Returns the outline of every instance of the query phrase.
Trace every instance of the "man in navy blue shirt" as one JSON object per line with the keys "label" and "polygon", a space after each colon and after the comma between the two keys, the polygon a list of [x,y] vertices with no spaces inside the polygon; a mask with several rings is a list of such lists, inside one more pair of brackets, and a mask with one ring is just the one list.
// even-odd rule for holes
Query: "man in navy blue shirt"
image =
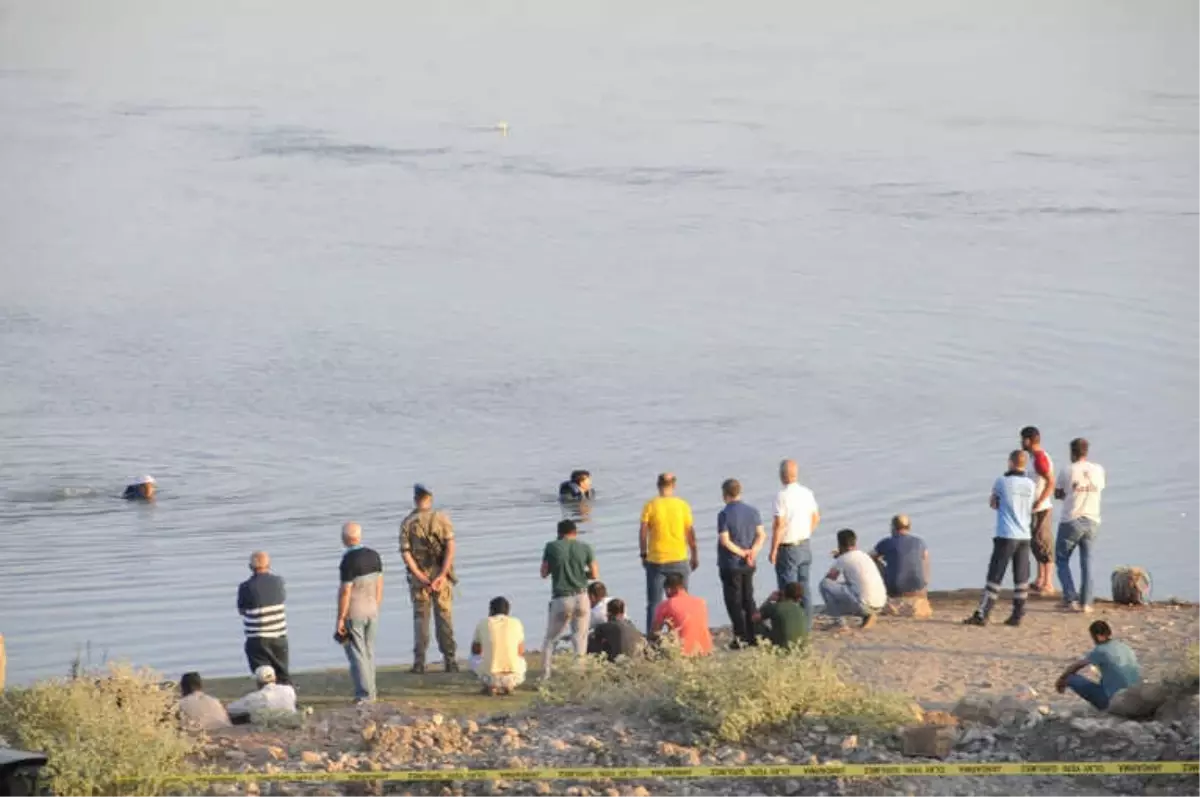
{"label": "man in navy blue shirt", "polygon": [[718,515],[718,565],[724,599],[734,632],[733,648],[755,644],[753,616],[758,612],[753,593],[753,579],[756,559],[766,538],[760,514],[757,509],[741,501],[742,485],[735,479],[729,479],[722,483],[722,494],[725,506]]}
{"label": "man in navy blue shirt", "polygon": [[884,564],[884,579],[889,599],[897,599],[907,597],[917,597],[926,591],[928,580],[928,552],[923,539],[911,534],[911,524],[907,515],[896,515],[891,522],[891,535],[876,544],[872,556]]}

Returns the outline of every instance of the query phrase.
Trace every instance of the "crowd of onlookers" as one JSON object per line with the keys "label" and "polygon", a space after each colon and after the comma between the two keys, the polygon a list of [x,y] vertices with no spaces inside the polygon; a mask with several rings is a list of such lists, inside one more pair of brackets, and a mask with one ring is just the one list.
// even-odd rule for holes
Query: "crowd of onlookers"
{"label": "crowd of onlookers", "polygon": [[[684,656],[705,655],[713,649],[707,604],[688,590],[690,577],[699,568],[700,554],[690,505],[676,494],[677,480],[671,472],[658,475],[657,494],[643,507],[637,541],[645,578],[646,614],[642,631],[626,617],[626,601],[607,595],[592,546],[580,541],[574,519],[563,519],[542,554],[541,577],[551,582],[541,677],[551,678],[555,647],[565,643],[579,657],[595,653],[613,660],[654,649],[667,634],[676,638]],[[1021,624],[1029,591],[1053,594],[1053,562],[1057,567],[1064,609],[1089,612],[1093,598],[1089,551],[1099,524],[1100,494],[1106,484],[1103,468],[1089,461],[1087,440],[1070,441],[1071,465],[1056,475],[1037,428],[1026,427],[1003,475],[994,482],[989,501],[996,514],[992,554],[980,607],[964,622],[985,626],[1010,563],[1013,570],[1013,611],[1006,624]],[[821,516],[813,491],[799,483],[797,462],[785,459],[779,469],[781,487],[775,498],[769,534],[759,510],[743,501],[740,481],[728,478],[720,487],[724,504],[716,519],[718,575],[733,634],[732,649],[757,645],[763,638],[782,648],[802,646],[813,628],[812,538]],[[929,616],[930,552],[905,514],[892,517],[890,533],[869,550],[860,550],[854,530],[838,530],[832,565],[816,586],[833,627],[845,631],[848,618],[869,629],[880,613]],[[453,525],[445,512],[434,508],[432,491],[419,483],[414,488],[414,508],[400,525],[399,551],[403,559],[414,622],[413,673],[425,673],[431,618],[446,673],[459,670],[452,616],[456,550]],[[239,586],[237,606],[243,618],[248,663],[259,682],[259,690],[229,707],[230,715],[252,713],[258,706],[294,710],[295,694],[289,685],[285,589],[264,551],[250,557],[251,577]],[[346,652],[357,701],[371,701],[376,697],[374,646],[383,594],[383,565],[379,553],[363,545],[361,527],[351,521],[342,527],[343,554],[333,636]],[[503,596],[491,599],[488,617],[474,629],[469,664],[489,693],[508,693],[525,681],[525,630]],[[559,488],[564,505],[586,508],[596,497],[589,471],[577,470]],[[774,573],[774,590],[762,605],[755,599],[755,580],[763,553]],[[1069,562],[1076,548],[1081,553],[1082,589],[1077,593]],[[1054,498],[1064,502],[1056,539],[1052,531],[1051,516]],[[186,701],[207,706],[196,675]],[[1035,582],[1030,584],[1030,553],[1039,566]],[[1063,686],[1079,687],[1073,673]]]}

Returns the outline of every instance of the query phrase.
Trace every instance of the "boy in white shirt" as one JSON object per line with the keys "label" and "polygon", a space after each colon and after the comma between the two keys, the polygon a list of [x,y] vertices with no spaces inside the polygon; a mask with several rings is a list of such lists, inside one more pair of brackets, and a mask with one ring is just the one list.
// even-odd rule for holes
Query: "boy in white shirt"
{"label": "boy in white shirt", "polygon": [[[1055,548],[1055,562],[1062,589],[1063,608],[1072,611],[1092,612],[1092,598],[1091,547],[1100,524],[1101,494],[1106,485],[1105,471],[1101,466],[1088,460],[1089,444],[1086,439],[1076,438],[1070,442],[1071,465],[1063,470],[1058,477],[1055,497],[1063,501]],[[1071,571],[1070,560],[1075,548],[1080,550],[1081,592],[1077,593]]]}
{"label": "boy in white shirt", "polygon": [[[857,534],[851,529],[842,529],[837,533],[838,549],[833,566],[819,586],[824,601],[826,615],[835,618],[838,628],[844,627],[844,617],[851,616],[862,618],[862,628],[867,628],[875,623],[877,614],[887,602],[886,587],[877,565],[869,555],[857,549]],[[845,581],[837,581],[839,575],[843,577]]]}

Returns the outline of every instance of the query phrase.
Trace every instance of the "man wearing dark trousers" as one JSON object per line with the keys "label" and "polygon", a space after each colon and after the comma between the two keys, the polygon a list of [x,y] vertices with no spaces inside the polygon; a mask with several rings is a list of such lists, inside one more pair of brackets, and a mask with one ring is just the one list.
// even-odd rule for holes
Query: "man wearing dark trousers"
{"label": "man wearing dark trousers", "polygon": [[288,665],[288,644],[285,606],[286,594],[283,578],[270,572],[270,558],[266,551],[255,551],[250,558],[251,577],[239,585],[237,600],[238,611],[243,619],[245,638],[245,651],[251,672],[263,665],[268,665],[275,671],[277,684],[289,684]]}
{"label": "man wearing dark trousers", "polygon": [[986,584],[979,607],[964,623],[981,626],[987,624],[990,612],[998,599],[1001,585],[1011,559],[1014,585],[1012,614],[1004,623],[1010,626],[1019,626],[1024,616],[1030,573],[1030,551],[1032,512],[1036,497],[1036,483],[1025,475],[1027,458],[1023,449],[1010,453],[1007,472],[994,483],[989,503],[996,512],[996,525]]}
{"label": "man wearing dark trousers", "polygon": [[759,510],[741,501],[742,485],[735,479],[729,479],[722,483],[722,496],[725,506],[718,515],[718,566],[725,605],[731,621],[734,637],[732,648],[755,644],[753,617],[757,611],[753,590],[756,559],[766,538]]}

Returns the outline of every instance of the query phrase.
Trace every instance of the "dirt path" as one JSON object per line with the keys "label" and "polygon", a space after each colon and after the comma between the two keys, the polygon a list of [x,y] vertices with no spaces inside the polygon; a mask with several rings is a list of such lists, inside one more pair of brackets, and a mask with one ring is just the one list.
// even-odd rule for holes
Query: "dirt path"
{"label": "dirt path", "polygon": [[[1046,704],[1078,700],[1072,695],[1058,696],[1052,685],[1063,668],[1091,648],[1087,628],[1095,619],[1107,619],[1116,634],[1136,651],[1146,677],[1180,665],[1188,645],[1196,643],[1200,624],[1198,606],[1158,604],[1141,609],[1099,602],[1093,615],[1060,612],[1054,600],[1032,600],[1024,624],[1012,629],[999,622],[984,628],[965,626],[960,622],[974,610],[979,595],[963,592],[931,596],[935,615],[926,621],[883,616],[869,631],[835,634],[817,629],[814,634],[815,649],[839,662],[853,679],[911,695],[928,708],[948,707],[968,692],[1010,692],[1026,685],[1034,688]],[[1008,614],[1009,606],[1002,601],[993,616],[1002,621]]]}

